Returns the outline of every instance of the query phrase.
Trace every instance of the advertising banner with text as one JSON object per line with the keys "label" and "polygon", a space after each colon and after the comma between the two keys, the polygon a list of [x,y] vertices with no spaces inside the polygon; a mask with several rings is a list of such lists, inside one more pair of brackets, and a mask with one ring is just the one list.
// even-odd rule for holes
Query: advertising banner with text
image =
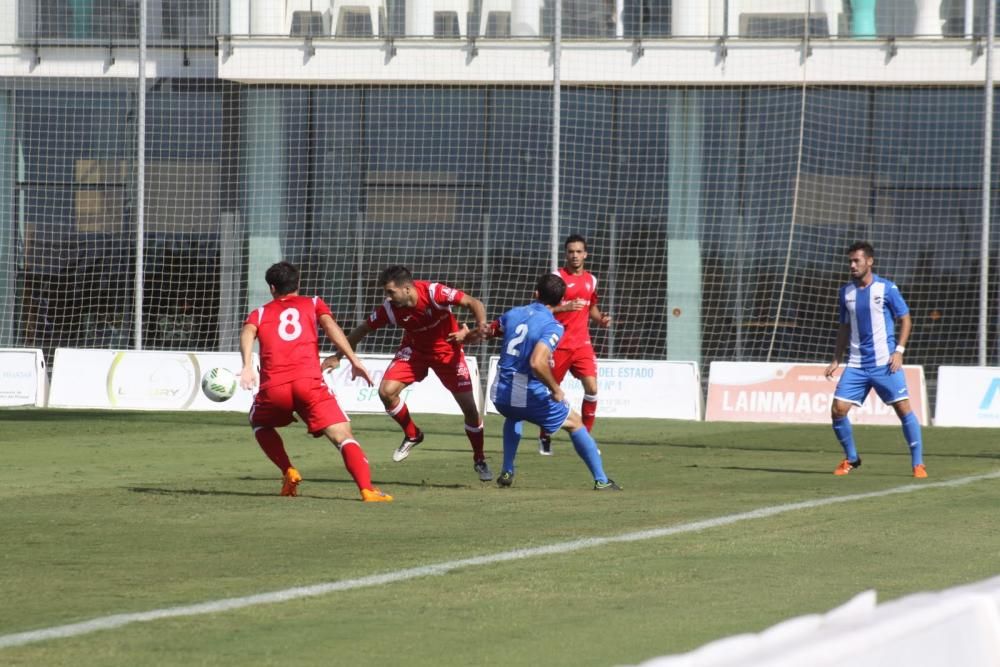
{"label": "advertising banner with text", "polygon": [[47,378],[43,353],[38,349],[12,348],[0,348],[0,406],[31,406],[44,407],[47,393]]}
{"label": "advertising banner with text", "polygon": [[[613,417],[700,420],[702,412],[702,397],[698,365],[692,362],[600,359],[598,363],[598,413],[600,418]],[[568,374],[561,385],[571,406],[579,412],[584,392],[579,380]],[[496,372],[498,357],[490,357],[487,390],[487,411],[493,413],[498,412],[488,396]]]}
{"label": "advertising banner with text", "polygon": [[[201,390],[201,378],[206,371],[215,367],[225,367],[237,375],[243,366],[238,352],[190,352],[93,350],[60,348],[56,352],[49,405],[54,407],[158,410],[190,410],[248,412],[255,392],[238,389],[231,399],[217,403],[209,400]],[[341,406],[347,413],[384,412],[378,393],[378,384],[392,359],[390,355],[361,355],[375,383],[371,388],[361,380],[351,380],[350,365],[343,361],[339,369],[325,373],[324,378],[336,395]],[[424,381],[410,386],[403,395],[411,411],[427,413],[461,414],[453,395],[445,389],[432,371]],[[475,358],[467,357],[476,403],[481,405],[478,368]]]}
{"label": "advertising banner with text", "polygon": [[[341,407],[348,413],[384,413],[384,407],[378,395],[378,386],[389,364],[393,359],[392,355],[359,355],[375,383],[371,388],[362,379],[352,380],[350,364],[342,360],[339,368],[324,374],[324,378],[335,394]],[[452,394],[441,383],[432,369],[422,382],[412,384],[403,391],[402,397],[410,411],[415,413],[462,414]],[[477,360],[473,357],[466,357],[476,403],[481,407],[482,401]]]}
{"label": "advertising banner with text", "polygon": [[938,368],[937,395],[935,414],[935,425],[946,426],[989,427],[1000,427],[1000,367],[966,367],[942,366]]}
{"label": "advertising banner with text", "polygon": [[[831,381],[824,376],[826,364],[804,364],[749,362],[711,362],[706,405],[706,421],[785,422],[792,423],[829,423],[832,398],[841,369]],[[892,407],[884,404],[872,390],[863,406],[851,408],[850,419],[854,424],[873,424],[898,425],[899,421]],[[923,425],[927,425],[928,415],[925,380],[922,366],[904,366],[911,407]]]}
{"label": "advertising banner with text", "polygon": [[236,374],[243,368],[239,352],[196,352],[126,351],[59,348],[55,354],[49,403],[50,407],[161,410],[183,410],[248,412],[252,401],[252,393],[238,388],[232,398],[219,403],[209,400],[201,390],[201,379],[204,373],[213,367],[224,367]]}

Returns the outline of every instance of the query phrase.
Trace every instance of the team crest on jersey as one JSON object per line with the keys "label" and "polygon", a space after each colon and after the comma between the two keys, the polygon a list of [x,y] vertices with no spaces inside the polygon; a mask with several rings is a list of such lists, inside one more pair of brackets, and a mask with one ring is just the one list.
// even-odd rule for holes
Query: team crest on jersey
{"label": "team crest on jersey", "polygon": [[400,348],[395,355],[394,360],[399,361],[410,361],[412,354],[412,348],[408,346]]}

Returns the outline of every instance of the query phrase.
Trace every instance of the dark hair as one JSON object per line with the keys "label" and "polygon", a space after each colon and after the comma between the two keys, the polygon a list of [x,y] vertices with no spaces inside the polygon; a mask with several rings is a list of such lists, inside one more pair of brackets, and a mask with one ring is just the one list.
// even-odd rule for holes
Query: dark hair
{"label": "dark hair", "polygon": [[390,282],[392,282],[399,286],[405,285],[413,283],[413,278],[411,273],[407,267],[400,265],[394,265],[388,267],[381,272],[378,279],[378,283],[379,287],[383,287]]}
{"label": "dark hair", "polygon": [[560,276],[552,273],[546,273],[538,279],[535,289],[538,294],[538,300],[545,305],[550,306],[555,306],[559,304],[562,299],[566,289],[566,284]]}
{"label": "dark hair", "polygon": [[564,249],[567,248],[569,244],[574,243],[583,243],[585,252],[587,249],[587,244],[586,239],[582,236],[578,234],[575,234],[568,236],[564,243]]}
{"label": "dark hair", "polygon": [[294,265],[286,261],[282,261],[269,267],[265,274],[265,279],[268,285],[273,287],[277,296],[283,296],[294,292],[298,290],[300,285],[300,276],[299,269]]}
{"label": "dark hair", "polygon": [[860,250],[869,258],[874,257],[874,248],[869,242],[863,241],[857,241],[850,246],[847,251],[848,255]]}

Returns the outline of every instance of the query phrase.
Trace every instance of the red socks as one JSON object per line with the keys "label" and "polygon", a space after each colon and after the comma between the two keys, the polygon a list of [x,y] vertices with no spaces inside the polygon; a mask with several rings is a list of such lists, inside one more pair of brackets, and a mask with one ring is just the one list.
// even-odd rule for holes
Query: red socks
{"label": "red socks", "polygon": [[412,419],[405,403],[401,399],[395,408],[386,411],[402,428],[405,436],[410,439],[415,439],[420,431]]}
{"label": "red socks", "polygon": [[597,407],[597,396],[585,394],[583,400],[581,410],[582,422],[589,432],[591,431],[596,417]]}
{"label": "red socks", "polygon": [[465,431],[473,450],[474,457],[474,461],[478,462],[485,459],[484,448],[484,433],[483,424],[479,422],[478,426],[473,427],[465,423]]}
{"label": "red socks", "polygon": [[340,450],[346,468],[356,483],[359,489],[372,489],[371,475],[369,464],[363,450],[358,442],[352,439],[347,439],[341,443]]}
{"label": "red socks", "polygon": [[274,428],[264,427],[254,429],[254,436],[266,456],[284,473],[291,465],[289,458],[284,448],[282,439]]}

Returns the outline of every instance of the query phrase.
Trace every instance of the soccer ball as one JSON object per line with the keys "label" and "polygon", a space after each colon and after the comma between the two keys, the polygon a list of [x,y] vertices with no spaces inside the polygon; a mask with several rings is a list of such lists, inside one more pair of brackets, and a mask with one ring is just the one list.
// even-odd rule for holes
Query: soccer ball
{"label": "soccer ball", "polygon": [[203,376],[201,385],[202,390],[206,397],[215,402],[222,402],[228,400],[235,394],[237,387],[237,378],[231,371],[225,368],[218,367],[208,370]]}

